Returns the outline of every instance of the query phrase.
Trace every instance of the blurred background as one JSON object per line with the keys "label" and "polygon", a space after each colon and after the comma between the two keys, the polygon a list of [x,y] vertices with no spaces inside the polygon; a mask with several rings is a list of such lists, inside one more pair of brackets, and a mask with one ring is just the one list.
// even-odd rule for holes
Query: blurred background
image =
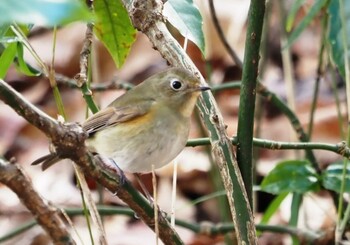
{"label": "blurred background", "polygon": [[[260,80],[271,91],[275,93],[288,103],[298,116],[304,128],[307,129],[317,72],[322,31],[320,21],[321,15],[314,19],[290,48],[291,67],[290,74],[295,82],[293,90],[288,89],[282,55],[281,42],[283,35],[284,20],[295,1],[284,1],[269,1],[263,35]],[[73,168],[69,161],[64,160],[44,172],[37,166],[30,166],[31,162],[49,152],[49,140],[38,130],[26,122],[7,106],[0,102],[0,154],[9,159],[16,158],[33,182],[34,186],[42,197],[59,207],[81,207],[80,193],[76,186]],[[216,222],[231,221],[219,175],[210,153],[210,147],[188,147],[177,157],[178,167],[176,210],[176,217],[191,222]],[[93,44],[93,83],[102,84],[113,81],[138,84],[151,75],[166,68],[167,64],[142,33],[138,33],[127,61],[121,69],[117,69],[107,50],[96,38]],[[229,55],[219,38],[212,19],[207,1],[197,0],[196,3],[203,17],[203,30],[205,34],[206,52],[204,57],[196,46],[189,42],[187,52],[212,87],[228,82],[240,81],[242,72]],[[334,95],[334,88],[338,93],[340,101],[344,101],[344,84],[340,76],[332,77],[326,72],[320,81],[320,91],[316,107],[311,141],[331,143],[342,141]],[[243,60],[249,2],[244,0],[221,0],[214,2],[217,15],[226,38],[239,57]],[[86,24],[74,23],[58,29],[57,36],[55,67],[56,73],[73,79],[79,72],[79,59],[86,28]],[[321,231],[333,230],[336,215],[333,202],[328,193],[321,192],[305,195],[299,216],[298,227]],[[137,218],[118,215],[103,217],[109,244],[154,244],[155,238],[154,233]],[[51,116],[57,119],[57,111],[49,81],[44,78],[33,77],[29,78],[18,73],[15,68],[11,68],[5,80],[26,98]],[[268,101],[258,96],[256,126],[256,137],[272,140],[289,142],[297,140],[288,120]],[[0,186],[0,216],[1,236],[14,229],[32,217],[13,192],[4,186]],[[256,170],[256,185],[281,160],[300,158],[303,151],[271,150],[256,148],[255,156]],[[237,118],[239,107],[239,90],[231,89],[215,92],[215,97],[224,118],[229,136],[235,136],[237,129]],[[80,90],[73,88],[58,80],[59,87],[69,121],[82,122],[86,118],[87,110]],[[47,64],[51,63],[53,35],[52,30],[37,27],[30,34],[29,40],[38,54]],[[172,181],[173,164],[169,165],[157,171],[159,207],[169,213],[171,205],[170,198]],[[44,232],[38,225],[28,231],[4,244],[48,244]],[[224,236],[209,237],[195,234],[181,227],[177,228],[186,244],[224,244]],[[257,224],[274,196],[261,192],[255,192],[255,216]],[[291,199],[287,197],[269,223],[284,225],[289,221]],[[102,109],[126,90],[109,90],[101,92],[94,92],[94,98]],[[291,244],[290,236],[264,232],[259,239],[259,244]],[[339,155],[324,151],[314,151],[322,168],[340,159]],[[199,122],[197,111],[193,116],[190,138],[206,137],[205,129]],[[72,219],[77,230],[85,242],[89,244],[85,218],[77,216]],[[314,1],[307,0],[296,14],[295,24],[299,23],[309,10]],[[124,205],[117,197],[105,191],[102,204],[118,206]],[[143,174],[142,179],[151,192],[151,174]],[[185,42],[180,34],[173,28],[169,26],[181,45]],[[95,198],[99,199],[95,184],[93,180],[89,183]],[[24,59],[34,66],[36,62],[28,52]],[[133,177],[128,175],[135,185],[138,186]],[[202,201],[197,200],[204,196]]]}

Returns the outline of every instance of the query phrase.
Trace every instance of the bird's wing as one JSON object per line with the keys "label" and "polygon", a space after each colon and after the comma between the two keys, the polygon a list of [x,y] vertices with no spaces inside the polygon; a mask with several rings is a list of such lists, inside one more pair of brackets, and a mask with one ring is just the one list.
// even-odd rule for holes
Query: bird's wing
{"label": "bird's wing", "polygon": [[98,112],[87,119],[82,125],[84,130],[89,134],[91,134],[97,131],[110,126],[131,120],[146,114],[150,109],[154,101],[150,100],[134,105],[131,105],[119,107],[110,106]]}

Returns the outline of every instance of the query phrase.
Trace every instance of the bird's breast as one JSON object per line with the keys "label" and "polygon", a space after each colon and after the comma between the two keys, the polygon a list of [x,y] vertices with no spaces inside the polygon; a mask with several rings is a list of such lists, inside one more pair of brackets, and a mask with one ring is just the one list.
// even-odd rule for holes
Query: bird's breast
{"label": "bird's breast", "polygon": [[181,116],[178,113],[165,110],[156,110],[151,110],[151,111],[145,115],[129,121],[118,124],[112,127],[107,128],[96,133],[93,138],[87,140],[87,146],[102,155],[113,159],[121,169],[127,172],[151,172],[153,163],[156,169],[162,167],[175,158],[182,150],[185,146],[188,137],[189,129],[189,119]]}

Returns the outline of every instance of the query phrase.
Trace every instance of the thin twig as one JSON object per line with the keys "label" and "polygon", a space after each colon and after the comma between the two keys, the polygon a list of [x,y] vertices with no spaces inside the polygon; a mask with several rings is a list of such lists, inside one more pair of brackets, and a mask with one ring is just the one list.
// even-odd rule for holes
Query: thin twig
{"label": "thin twig", "polygon": [[311,106],[309,123],[308,130],[309,138],[311,139],[313,128],[314,118],[314,114],[316,109],[318,96],[319,92],[319,87],[322,76],[323,78],[324,72],[324,64],[323,66],[324,58],[324,53],[326,45],[327,40],[326,35],[327,35],[328,17],[326,14],[322,19],[322,28],[321,43],[321,47],[319,51],[318,59],[317,72],[315,82],[313,97]]}
{"label": "thin twig", "polygon": [[[331,144],[315,142],[290,142],[276,141],[263,139],[253,138],[253,146],[273,150],[303,150],[307,149],[318,150],[324,150],[333,152],[343,157],[350,158],[350,149],[345,142],[341,142],[336,144]],[[187,146],[197,147],[198,146],[209,145],[210,143],[209,138],[198,138],[196,139],[192,139],[187,141]],[[237,137],[232,137],[231,141],[233,145],[237,145]]]}
{"label": "thin twig", "polygon": [[88,71],[89,63],[88,65],[89,58],[91,51],[91,47],[93,36],[93,26],[92,22],[87,24],[87,29],[86,31],[82,50],[80,54],[80,72],[76,77],[78,87],[80,87],[84,98],[90,110],[94,113],[98,112],[99,110],[92,97],[92,93],[89,87],[88,80]]}
{"label": "thin twig", "polygon": [[[345,9],[345,4],[343,0],[339,0],[339,8],[341,25],[342,27],[340,31],[341,33],[341,38],[343,49],[344,54],[343,59],[344,59],[345,79],[346,90],[347,118],[347,136],[346,138],[347,144],[350,144],[350,124],[349,126],[350,118],[350,65],[348,57],[349,51],[347,44],[348,44],[348,36],[346,16]],[[346,158],[343,161],[343,168],[341,181],[341,185],[339,194],[338,213],[337,225],[335,235],[335,240],[336,244],[340,243],[342,236],[345,230],[346,224],[348,223],[350,216],[350,205],[347,206],[345,213],[348,216],[344,216],[343,206],[343,202],[346,184],[346,180],[347,176],[346,172],[349,162]]]}
{"label": "thin twig", "polygon": [[[78,182],[82,200],[84,206],[89,210],[90,216],[88,214],[87,209],[85,217],[91,241],[93,244],[93,237],[91,225],[89,217],[96,224],[99,243],[103,245],[107,244],[106,236],[102,221],[97,211],[96,205],[93,200],[91,192],[89,189],[82,169],[74,163],[73,165],[74,169]],[[98,108],[93,100],[91,91],[89,89],[88,78],[89,64],[89,60],[91,51],[91,47],[93,36],[93,24],[88,22],[82,49],[80,56],[80,73],[76,76],[77,80],[77,84],[81,89],[84,98],[88,106],[94,114],[98,111]],[[93,1],[89,0],[87,4],[92,11],[93,7],[92,5]]]}
{"label": "thin twig", "polygon": [[[226,190],[232,218],[235,223],[237,231],[238,241],[242,243],[251,244],[256,243],[253,215],[248,200],[238,165],[235,159],[232,146],[229,140],[226,130],[224,120],[212,94],[209,92],[204,92],[198,101],[197,106],[201,113],[203,123],[205,124],[211,137],[212,150]],[[135,28],[141,31],[148,37],[152,44],[171,65],[177,67],[181,67],[188,70],[199,77],[203,85],[207,83],[196,67],[193,62],[183,50],[179,44],[170,33],[165,23],[165,19],[162,14],[163,2],[159,0],[122,0],[122,1],[128,12],[131,20]]]}
{"label": "thin twig", "polygon": [[[219,223],[217,224],[210,222],[195,223],[179,219],[175,220],[176,225],[184,228],[190,230],[195,233],[207,236],[214,236],[222,234],[226,234],[234,231],[234,226],[232,222]],[[325,233],[311,231],[306,229],[300,229],[293,227],[282,225],[274,225],[256,224],[256,230],[277,233],[287,234],[291,235],[296,236],[303,241],[312,242],[321,241],[325,237]],[[98,207],[99,214],[103,216],[116,215],[124,215],[134,217],[134,212],[132,209],[125,207],[99,206]],[[17,229],[11,231],[2,237],[1,236],[0,241],[6,241],[6,237],[12,237],[14,233],[17,234],[23,232],[32,227],[36,224],[35,219],[24,224],[21,230]],[[73,216],[83,215],[83,211],[82,208],[66,208],[65,211],[68,215]]]}
{"label": "thin twig", "polygon": [[36,219],[39,224],[43,227],[50,237],[55,244],[76,244],[70,235],[70,234],[64,223],[60,217],[59,211],[50,205],[40,197],[40,195],[35,191],[31,182],[28,177],[24,174],[23,170],[15,163],[10,163],[4,159],[0,157],[0,182],[4,184],[17,194],[22,203],[27,207]]}
{"label": "thin twig", "polygon": [[[309,142],[309,138],[307,133],[304,130],[297,116],[276,94],[270,91],[264,86],[260,83],[259,82],[259,86],[257,89],[259,94],[265,98],[270,102],[276,106],[288,119],[292,125],[292,126],[296,132],[298,139],[302,142]],[[310,161],[312,165],[319,174],[321,171],[315,156],[312,150],[310,149],[305,149],[306,154],[306,158]]]}
{"label": "thin twig", "polygon": [[213,23],[221,41],[229,54],[237,66],[241,69],[243,68],[243,64],[241,60],[238,56],[234,50],[230,45],[227,40],[220,25],[219,21],[217,17],[214,5],[213,0],[209,0],[209,2],[210,12],[212,17]]}
{"label": "thin twig", "polygon": [[158,204],[158,196],[157,181],[155,171],[155,167],[153,163],[152,165],[152,179],[153,193],[154,211],[155,232],[156,236],[156,245],[160,244],[159,243],[159,226],[158,219],[159,215]]}
{"label": "thin twig", "polygon": [[[94,83],[90,84],[90,90],[94,92],[101,92],[111,90],[120,90],[118,89],[126,90],[130,90],[134,85],[128,82],[124,81],[120,81],[119,79],[115,78],[110,81],[99,83]],[[70,78],[61,74],[56,74],[55,78],[58,84],[60,84],[72,88],[76,89],[80,89],[75,79]]]}
{"label": "thin twig", "polygon": [[[56,153],[62,158],[69,158],[82,168],[86,175],[94,179],[100,184],[123,200],[151,229],[154,229],[153,210],[149,203],[129,182],[119,175],[115,170],[94,162],[86,148],[84,143],[86,135],[78,124],[72,123],[61,124],[54,120],[43,112],[38,109],[12,88],[5,82],[0,79],[0,99],[7,104],[21,116],[40,130],[50,139],[56,149]],[[179,236],[171,227],[167,220],[163,217],[159,215],[160,239],[166,244],[183,244]]]}

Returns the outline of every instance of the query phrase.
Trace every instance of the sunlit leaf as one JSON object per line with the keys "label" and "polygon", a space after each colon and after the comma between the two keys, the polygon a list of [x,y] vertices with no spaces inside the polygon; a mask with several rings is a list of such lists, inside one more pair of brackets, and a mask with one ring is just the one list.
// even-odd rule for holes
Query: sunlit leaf
{"label": "sunlit leaf", "polygon": [[129,53],[132,44],[135,40],[136,36],[136,31],[132,25],[127,12],[122,4],[120,0],[109,1],[99,0],[94,0],[94,7],[97,18],[97,22],[95,26],[95,33],[97,36],[104,44],[109,51],[117,67],[121,67]]}
{"label": "sunlit leaf", "polygon": [[204,55],[205,49],[205,45],[204,36],[203,32],[202,27],[203,22],[202,17],[198,9],[194,4],[192,0],[168,0],[164,5],[163,13],[167,18],[170,23],[180,32],[182,36],[186,37],[194,43],[195,43]]}

